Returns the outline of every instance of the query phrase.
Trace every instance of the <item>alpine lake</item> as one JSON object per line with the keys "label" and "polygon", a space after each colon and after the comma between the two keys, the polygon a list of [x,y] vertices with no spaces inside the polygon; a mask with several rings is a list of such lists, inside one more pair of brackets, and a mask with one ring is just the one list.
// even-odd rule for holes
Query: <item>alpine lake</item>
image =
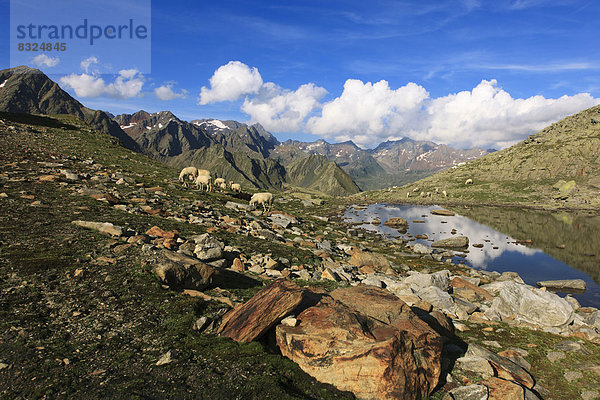
{"label": "alpine lake", "polygon": [[[550,212],[526,209],[491,207],[455,207],[373,204],[368,206],[352,206],[346,210],[343,219],[357,228],[376,233],[389,238],[402,238],[412,244],[419,243],[430,246],[432,242],[453,236],[465,236],[469,238],[469,246],[463,250],[455,248],[451,261],[456,264],[461,263],[480,270],[503,272],[508,271],[517,272],[526,283],[535,287],[537,281],[571,279],[583,279],[586,283],[586,291],[572,294],[582,305],[600,308],[600,216],[583,212]],[[408,223],[408,229],[402,232],[384,225],[385,221],[394,217],[404,218]],[[440,209],[452,210],[456,215],[450,216],[433,215],[431,211]]]}

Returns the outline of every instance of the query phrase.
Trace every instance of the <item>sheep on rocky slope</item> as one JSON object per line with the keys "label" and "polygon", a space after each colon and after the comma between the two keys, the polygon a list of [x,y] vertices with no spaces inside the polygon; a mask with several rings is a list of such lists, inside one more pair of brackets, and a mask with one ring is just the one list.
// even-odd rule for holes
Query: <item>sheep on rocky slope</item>
{"label": "sheep on rocky slope", "polygon": [[249,204],[256,207],[256,204],[262,204],[263,208],[263,212],[266,212],[268,207],[270,212],[272,204],[273,196],[271,193],[267,192],[262,192],[264,193],[255,193],[251,198]]}

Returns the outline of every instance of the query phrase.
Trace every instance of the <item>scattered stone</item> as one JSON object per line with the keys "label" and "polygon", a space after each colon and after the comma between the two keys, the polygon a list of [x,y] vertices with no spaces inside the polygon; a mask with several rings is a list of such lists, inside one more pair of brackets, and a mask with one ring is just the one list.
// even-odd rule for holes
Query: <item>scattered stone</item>
{"label": "scattered stone", "polygon": [[291,281],[284,279],[279,279],[264,288],[247,302],[235,308],[224,315],[221,324],[216,333],[221,336],[229,337],[239,342],[249,342],[259,338],[294,310],[301,302],[305,296],[305,291]]}
{"label": "scattered stone", "polygon": [[467,356],[456,359],[456,367],[464,371],[469,371],[474,373],[482,377],[482,378],[486,378],[494,376],[494,370],[490,364],[485,358],[477,356]]}
{"label": "scattered stone", "polygon": [[495,298],[489,311],[491,310],[497,312],[503,319],[512,317],[519,321],[542,327],[563,327],[569,324],[574,318],[574,311],[570,304],[562,298],[552,293],[529,287],[529,286],[510,281],[506,281],[503,285],[498,297]]}
{"label": "scattered stone", "polygon": [[157,226],[153,226],[153,227],[146,231],[145,234],[150,236],[154,236],[161,237],[167,239],[173,239],[177,238],[178,234],[177,230],[167,232]]}
{"label": "scattered stone", "polygon": [[536,282],[538,287],[545,287],[550,290],[567,291],[585,291],[586,287],[586,282],[581,279],[572,279],[568,280],[554,280],[540,281]]}
{"label": "scattered stone", "polygon": [[356,266],[356,267],[369,266],[373,267],[377,270],[383,270],[391,267],[390,261],[382,254],[371,252],[365,252],[357,250],[352,255],[349,261],[350,264]]}
{"label": "scattered stone", "polygon": [[385,221],[384,225],[390,227],[390,228],[399,229],[403,230],[408,228],[408,222],[404,219],[399,217],[395,217],[389,219]]}
{"label": "scattered stone", "polygon": [[422,244],[418,243],[417,243],[413,245],[413,252],[419,254],[430,254],[434,251],[432,249]]}
{"label": "scattered stone", "polygon": [[488,387],[489,393],[488,400],[523,400],[525,395],[523,387],[513,382],[502,379],[495,377],[490,377],[480,383]]}
{"label": "scattered stone", "polygon": [[579,371],[566,371],[563,376],[568,382],[572,382],[572,381],[581,379],[583,376],[583,374]]}
{"label": "scattered stone", "polygon": [[511,361],[481,346],[471,343],[468,347],[465,357],[474,356],[482,357],[489,361],[496,372],[496,376],[503,379],[513,380],[530,389],[534,386],[535,382],[532,376],[525,369]]}
{"label": "scattered stone", "polygon": [[600,393],[597,391],[593,390],[590,390],[582,392],[581,396],[582,400],[592,400],[600,398]]}
{"label": "scattered stone", "polygon": [[222,243],[212,236],[207,233],[202,235],[195,237],[194,238],[196,245],[194,252],[195,256],[199,259],[203,261],[212,261],[217,260],[223,257],[223,249],[224,247]]}
{"label": "scattered stone", "polygon": [[431,214],[435,215],[446,216],[453,216],[456,214],[453,212],[448,210],[438,209],[437,210],[433,210],[432,209]]}
{"label": "scattered stone", "polygon": [[418,273],[411,275],[404,279],[404,283],[406,283],[417,287],[418,288],[426,288],[431,286],[435,286],[443,291],[448,291],[450,287],[450,283],[449,278],[450,274],[448,270],[444,270],[435,273],[429,274]]}
{"label": "scattered stone", "polygon": [[506,350],[498,353],[498,355],[504,357],[517,364],[526,370],[529,371],[531,370],[531,364],[518,352],[514,350],[510,349]]}
{"label": "scattered stone", "polygon": [[499,348],[503,348],[502,347],[497,341],[489,341],[485,340],[487,341],[482,341],[482,345],[483,344],[489,347]]}
{"label": "scattered stone", "polygon": [[156,363],[157,366],[165,365],[170,363],[176,360],[176,352],[173,350],[169,350],[161,356],[159,360]]}
{"label": "scattered stone", "polygon": [[293,327],[297,325],[297,319],[293,316],[289,316],[285,318],[281,321],[281,323],[282,325]]}
{"label": "scattered stone", "polygon": [[431,245],[432,247],[451,248],[459,248],[468,247],[469,243],[468,237],[464,236],[455,236],[457,237],[452,237],[436,241]]}
{"label": "scattered stone", "polygon": [[492,301],[494,297],[490,293],[484,289],[479,287],[464,279],[459,277],[454,277],[451,282],[451,286],[456,289],[457,288],[464,288],[469,289],[486,300]]}
{"label": "scattered stone", "polygon": [[72,222],[73,224],[79,226],[90,229],[96,230],[104,234],[107,234],[113,236],[121,236],[123,232],[123,228],[112,224],[107,222],[103,223],[99,222],[87,221],[76,220]]}
{"label": "scattered stone", "polygon": [[442,400],[488,400],[488,389],[485,385],[474,384],[473,385],[463,386],[458,387],[451,390],[448,393],[450,397],[448,399],[445,395]]}

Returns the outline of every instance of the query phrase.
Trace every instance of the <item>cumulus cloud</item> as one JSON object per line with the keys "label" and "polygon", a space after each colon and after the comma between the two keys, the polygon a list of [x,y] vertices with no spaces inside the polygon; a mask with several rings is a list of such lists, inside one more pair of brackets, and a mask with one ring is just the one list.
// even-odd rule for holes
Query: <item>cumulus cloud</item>
{"label": "cumulus cloud", "polygon": [[432,98],[424,87],[412,82],[395,89],[383,80],[374,83],[353,79],[347,80],[340,96],[325,103],[321,101],[328,91],[312,83],[304,84],[294,91],[283,88],[271,82],[264,83],[258,70],[237,61],[232,61],[217,69],[210,80],[211,88],[203,87],[200,96],[199,105],[245,98],[240,110],[250,116],[252,122],[258,122],[272,132],[308,132],[333,141],[351,140],[363,148],[373,147],[384,141],[407,137],[417,140],[428,140],[461,148],[479,147],[486,148],[505,148],[523,139],[527,136],[566,116],[600,103],[600,99],[584,93],[556,98],[548,98],[539,95],[526,98],[514,98],[497,84],[496,80],[483,80],[473,89],[436,98]]}
{"label": "cumulus cloud", "polygon": [[60,82],[64,87],[73,89],[78,97],[94,97],[105,96],[123,99],[139,96],[141,92],[144,82],[144,76],[135,69],[128,69],[126,70],[121,70],[113,82],[107,83],[100,77],[95,74],[81,73],[83,74],[71,74],[60,78]]}
{"label": "cumulus cloud", "polygon": [[157,88],[155,88],[154,93],[157,98],[164,101],[173,100],[179,98],[183,98],[187,97],[187,90],[183,89],[179,94],[173,90],[174,82],[170,82]]}
{"label": "cumulus cloud", "polygon": [[338,141],[351,140],[363,147],[372,147],[383,141],[409,137],[416,140],[429,140],[462,148],[476,147],[491,148],[505,148],[523,139],[527,136],[566,116],[600,103],[600,99],[596,99],[586,93],[552,99],[537,95],[524,99],[514,98],[499,86],[496,80],[484,80],[471,90],[432,99],[423,87],[412,83],[395,90],[390,89],[386,81],[381,81],[374,84],[348,79],[341,95],[323,106],[321,115],[310,118],[306,125],[308,131],[326,138]]}
{"label": "cumulus cloud", "polygon": [[315,108],[320,107],[320,100],[327,92],[324,88],[316,86],[312,83],[302,85],[295,91],[285,90],[271,82],[265,83],[256,96],[250,99],[246,98],[242,106],[242,110],[250,116],[253,122],[258,122],[266,129],[276,132],[287,131],[297,131],[303,128],[304,120]]}
{"label": "cumulus cloud", "polygon": [[60,61],[59,57],[50,57],[45,54],[39,54],[32,59],[32,63],[36,66],[39,67],[52,67],[56,66],[59,62]]}
{"label": "cumulus cloud", "polygon": [[566,116],[600,103],[600,99],[595,99],[588,93],[584,93],[552,99],[538,95],[523,99],[515,99],[507,92],[499,87],[496,80],[484,80],[471,91],[465,91],[431,100],[427,105],[426,127],[417,133],[420,138],[442,143],[448,143],[462,147],[491,147],[502,148],[512,145],[529,135]]}
{"label": "cumulus cloud", "polygon": [[263,84],[263,80],[257,68],[251,68],[245,64],[238,61],[230,61],[229,63],[218,68],[210,79],[210,88],[202,87],[199,99],[197,104],[204,105],[224,101],[234,101],[246,95],[256,93],[260,90]]}
{"label": "cumulus cloud", "polygon": [[397,127],[404,126],[413,128],[421,112],[423,102],[430,94],[422,87],[412,82],[395,90],[390,88],[388,82],[382,80],[373,84],[369,82],[365,83],[359,80],[350,79],[345,82],[343,93],[339,97],[325,104],[322,109],[321,115],[312,117],[307,122],[307,129],[312,133],[337,140],[354,140],[357,144],[366,145],[383,141],[389,137],[398,134]]}

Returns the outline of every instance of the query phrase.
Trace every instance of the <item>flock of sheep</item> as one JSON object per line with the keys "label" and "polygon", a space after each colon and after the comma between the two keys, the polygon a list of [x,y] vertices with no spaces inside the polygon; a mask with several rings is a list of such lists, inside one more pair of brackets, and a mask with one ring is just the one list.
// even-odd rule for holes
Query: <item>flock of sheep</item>
{"label": "flock of sheep", "polygon": [[[192,180],[195,184],[197,189],[208,192],[212,191],[213,185],[216,187],[224,190],[228,188],[234,192],[241,193],[242,189],[240,184],[230,181],[227,184],[224,178],[215,178],[213,183],[210,171],[191,166],[182,169],[179,175],[179,180],[185,187]],[[267,208],[270,212],[272,206],[273,196],[270,192],[264,192],[262,193],[255,193],[250,200],[250,205],[256,207],[257,203],[263,205],[263,212],[267,212]]]}

